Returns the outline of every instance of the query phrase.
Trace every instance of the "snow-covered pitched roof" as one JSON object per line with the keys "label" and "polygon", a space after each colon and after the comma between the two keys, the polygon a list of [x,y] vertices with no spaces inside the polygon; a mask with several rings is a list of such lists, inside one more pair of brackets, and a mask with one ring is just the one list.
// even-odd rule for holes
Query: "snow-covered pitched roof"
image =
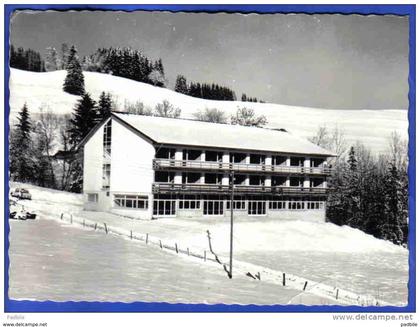
{"label": "snow-covered pitched roof", "polygon": [[113,115],[153,141],[160,144],[206,147],[210,147],[228,149],[261,151],[283,153],[308,154],[327,156],[335,156],[331,152],[316,145],[304,139],[295,136],[287,132],[278,131],[265,128],[249,127],[244,126],[212,123],[192,120],[157,117],[118,113],[113,113]]}

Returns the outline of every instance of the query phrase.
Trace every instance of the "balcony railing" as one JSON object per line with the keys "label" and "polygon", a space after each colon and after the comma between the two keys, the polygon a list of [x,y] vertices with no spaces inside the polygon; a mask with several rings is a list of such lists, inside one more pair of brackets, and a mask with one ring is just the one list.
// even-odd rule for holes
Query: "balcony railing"
{"label": "balcony railing", "polygon": [[310,167],[290,166],[274,165],[256,164],[234,163],[229,163],[193,160],[179,160],[157,158],[153,160],[153,165],[154,169],[177,169],[181,168],[185,169],[210,170],[231,171],[232,170],[242,172],[251,172],[283,173],[306,174],[322,174],[327,175],[331,174],[331,168],[327,167]]}
{"label": "balcony railing", "polygon": [[[326,194],[328,188],[314,187],[305,187],[283,186],[247,185],[234,185],[234,193],[255,193],[259,194],[263,193],[268,194],[268,193],[283,194]],[[231,185],[213,184],[186,184],[164,183],[153,183],[153,193],[189,192],[206,193],[226,193],[231,192]]]}

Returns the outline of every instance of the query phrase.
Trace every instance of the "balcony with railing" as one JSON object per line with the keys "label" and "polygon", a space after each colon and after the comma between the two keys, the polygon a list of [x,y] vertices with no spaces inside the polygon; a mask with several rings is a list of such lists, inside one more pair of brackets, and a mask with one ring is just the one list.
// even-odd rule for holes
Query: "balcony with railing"
{"label": "balcony with railing", "polygon": [[171,169],[198,170],[204,171],[207,170],[232,171],[243,172],[279,173],[308,174],[308,175],[312,174],[327,175],[331,174],[331,168],[326,166],[310,167],[297,166],[275,165],[257,164],[249,163],[251,164],[241,163],[221,162],[194,160],[181,160],[157,158],[153,160],[153,168],[156,170],[162,169],[166,170]]}
{"label": "balcony with railing", "polygon": [[[254,185],[234,185],[234,192],[244,194],[284,194],[288,195],[299,194],[310,194],[319,195],[326,194],[328,189],[324,187],[311,187],[289,186],[276,186]],[[173,183],[163,183],[153,183],[152,187],[155,194],[164,193],[171,193],[175,192],[184,193],[231,193],[231,185],[215,184],[185,183],[181,184]]]}

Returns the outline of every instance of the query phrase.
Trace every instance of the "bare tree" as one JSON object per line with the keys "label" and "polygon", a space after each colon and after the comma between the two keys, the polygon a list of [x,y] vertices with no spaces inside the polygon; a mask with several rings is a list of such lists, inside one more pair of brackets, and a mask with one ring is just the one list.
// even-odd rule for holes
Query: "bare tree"
{"label": "bare tree", "polygon": [[330,130],[325,126],[320,126],[316,134],[312,137],[308,138],[308,140],[324,148],[329,150],[335,154],[336,154],[336,157],[330,158],[329,161],[330,163],[335,165],[342,164],[345,160],[345,156],[349,148],[348,143],[345,137],[344,131],[337,127],[336,125],[334,129]]}
{"label": "bare tree", "polygon": [[309,138],[309,142],[310,141],[315,144],[322,147],[327,148],[330,146],[330,138],[328,130],[326,126],[320,126],[314,136]]}
{"label": "bare tree", "polygon": [[[63,117],[63,121],[60,125],[59,133],[60,141],[63,149],[62,151],[64,154],[69,153],[72,147],[71,139],[70,137],[69,130],[71,126],[70,123],[71,116],[72,115],[68,114]],[[71,157],[67,158],[65,155],[62,160],[60,172],[60,188],[63,190],[68,190],[71,178],[72,165],[72,161],[75,161]]]}
{"label": "bare tree", "polygon": [[252,109],[244,107],[240,108],[237,109],[236,115],[232,115],[231,118],[231,124],[234,125],[253,126],[257,127],[261,127],[267,124],[268,123],[267,119],[264,115],[258,116],[256,116],[255,111]]}
{"label": "bare tree", "polygon": [[49,177],[53,185],[55,185],[55,175],[53,165],[52,151],[56,147],[57,135],[59,123],[59,119],[57,115],[52,112],[51,108],[42,106],[40,108],[39,118],[35,126],[35,131],[37,135],[38,151],[40,156],[42,156],[42,159],[48,163]]}
{"label": "bare tree", "polygon": [[389,137],[389,150],[390,160],[395,164],[396,168],[400,171],[406,171],[408,162],[408,146],[407,141],[402,139],[400,135],[394,130]]}
{"label": "bare tree", "polygon": [[176,108],[167,100],[163,100],[163,102],[157,104],[153,113],[154,116],[165,117],[172,118],[176,118],[180,117],[181,112],[181,108]]}
{"label": "bare tree", "polygon": [[198,120],[207,122],[218,123],[227,123],[227,118],[224,112],[223,111],[216,108],[206,108],[203,112],[201,111],[194,113],[194,117]]}
{"label": "bare tree", "polygon": [[152,110],[144,105],[143,102],[139,101],[134,102],[136,103],[131,103],[126,100],[125,99],[124,106],[124,111],[131,114],[141,115],[145,115],[150,116],[153,114]]}

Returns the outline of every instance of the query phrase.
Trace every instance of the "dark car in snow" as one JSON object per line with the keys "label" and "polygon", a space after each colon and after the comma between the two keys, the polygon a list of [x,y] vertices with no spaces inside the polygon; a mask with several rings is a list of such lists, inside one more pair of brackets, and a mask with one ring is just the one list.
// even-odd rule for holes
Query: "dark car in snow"
{"label": "dark car in snow", "polygon": [[16,188],[15,190],[11,192],[11,196],[16,198],[21,199],[31,200],[32,198],[31,194],[30,193],[27,189],[21,188]]}

